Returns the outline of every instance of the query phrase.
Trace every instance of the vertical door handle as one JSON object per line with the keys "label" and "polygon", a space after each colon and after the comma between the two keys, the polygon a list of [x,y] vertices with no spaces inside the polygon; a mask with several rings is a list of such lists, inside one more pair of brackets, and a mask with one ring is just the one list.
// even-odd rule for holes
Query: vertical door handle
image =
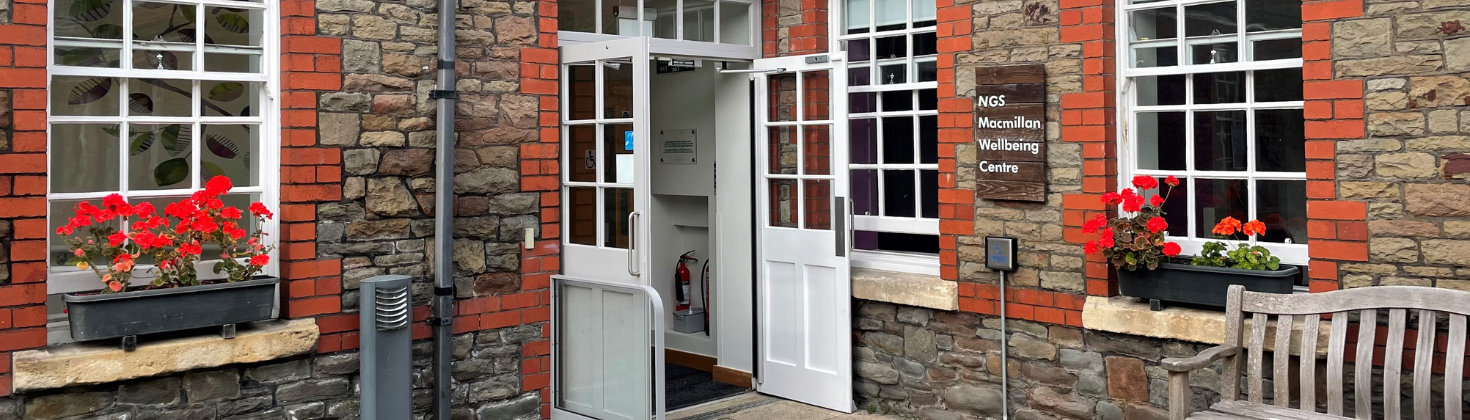
{"label": "vertical door handle", "polygon": [[636,221],[641,217],[640,213],[635,211],[630,213],[628,216],[629,242],[627,268],[629,274],[636,277],[641,275],[641,267],[638,267],[639,258],[637,258],[639,251],[636,246],[637,242],[637,235],[638,231]]}
{"label": "vertical door handle", "polygon": [[834,205],[832,218],[836,223],[833,229],[836,240],[836,244],[835,248],[837,257],[844,257],[847,252],[847,223],[846,208],[848,204],[848,200],[839,196],[834,198]]}

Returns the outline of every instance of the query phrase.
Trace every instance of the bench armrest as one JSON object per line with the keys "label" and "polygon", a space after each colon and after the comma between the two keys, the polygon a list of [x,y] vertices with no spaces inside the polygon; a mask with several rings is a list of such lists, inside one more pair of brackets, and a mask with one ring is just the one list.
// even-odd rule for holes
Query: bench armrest
{"label": "bench armrest", "polygon": [[1224,357],[1234,356],[1239,351],[1237,347],[1221,345],[1207,349],[1192,357],[1184,358],[1168,358],[1164,359],[1160,362],[1160,366],[1164,369],[1171,372],[1187,372],[1204,368],[1208,366],[1212,363]]}

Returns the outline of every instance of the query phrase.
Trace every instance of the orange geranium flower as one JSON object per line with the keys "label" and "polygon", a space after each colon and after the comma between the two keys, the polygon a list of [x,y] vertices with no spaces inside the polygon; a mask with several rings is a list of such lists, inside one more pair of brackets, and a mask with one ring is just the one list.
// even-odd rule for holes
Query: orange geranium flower
{"label": "orange geranium flower", "polygon": [[1265,234],[1266,229],[1264,223],[1258,220],[1252,220],[1244,225],[1243,232],[1248,236]]}
{"label": "orange geranium flower", "polygon": [[1212,233],[1224,236],[1232,235],[1242,227],[1241,221],[1228,216],[1224,218],[1213,228]]}

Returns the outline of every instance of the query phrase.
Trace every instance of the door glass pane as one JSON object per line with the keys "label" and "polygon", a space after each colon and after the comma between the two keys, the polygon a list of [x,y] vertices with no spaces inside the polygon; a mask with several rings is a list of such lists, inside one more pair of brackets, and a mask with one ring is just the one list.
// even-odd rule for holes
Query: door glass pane
{"label": "door glass pane", "polygon": [[1305,172],[1304,127],[1304,115],[1302,109],[1281,109],[1279,110],[1260,110],[1255,112],[1256,170],[1266,172]]}
{"label": "door glass pane", "polygon": [[791,73],[771,75],[768,78],[768,91],[770,107],[768,121],[794,121],[796,117],[797,87],[796,75]]}
{"label": "door glass pane", "polygon": [[568,119],[573,120],[590,120],[596,118],[596,96],[597,92],[595,79],[596,67],[590,63],[575,63],[567,66],[566,71],[567,75],[568,107]]}
{"label": "door glass pane", "polygon": [[101,192],[119,189],[118,175],[120,170],[119,153],[119,124],[52,124],[50,152],[51,167],[68,169],[51,172],[49,178],[51,193]]}
{"label": "door glass pane", "polygon": [[1257,199],[1256,218],[1266,225],[1268,231],[1257,239],[1264,242],[1287,242],[1301,244],[1309,242],[1306,233],[1306,200],[1305,181],[1263,181],[1257,181]]}
{"label": "door glass pane", "polygon": [[[600,160],[596,153],[596,126],[591,124],[567,126],[568,147],[568,180],[576,182],[596,182],[597,169]],[[609,181],[615,179],[610,177]],[[621,144],[617,145],[621,148]]]}
{"label": "door glass pane", "polygon": [[597,245],[597,187],[568,187],[567,192],[566,204],[568,215],[568,242],[573,244],[590,245]]}
{"label": "door glass pane", "polygon": [[566,31],[595,33],[597,19],[596,12],[596,0],[562,0],[557,3],[558,29]]}
{"label": "door glass pane", "polygon": [[803,140],[803,175],[831,175],[831,131],[829,126],[823,125],[803,126],[802,132]]}
{"label": "door glass pane", "polygon": [[804,228],[809,229],[830,230],[833,216],[832,211],[832,193],[830,180],[804,180],[803,196],[805,201],[804,208]]}
{"label": "door glass pane", "polygon": [[641,26],[638,21],[638,0],[602,0],[602,33],[607,34],[630,36],[639,36],[640,26],[648,35],[653,33],[653,23],[657,15],[653,8],[646,8],[643,13],[644,17]]}
{"label": "door glass pane", "polygon": [[1243,171],[1247,169],[1247,160],[1246,111],[1213,111],[1213,112],[1195,112],[1194,143],[1195,170],[1214,171]]}
{"label": "door glass pane", "polygon": [[609,119],[620,118],[633,118],[633,65],[624,59],[615,61],[600,61],[604,75],[603,99],[604,103],[604,109],[603,118]]}
{"label": "door glass pane", "polygon": [[799,137],[795,126],[768,127],[769,144],[768,155],[769,165],[769,174],[797,174],[797,141]]}
{"label": "door glass pane", "polygon": [[693,41],[714,42],[715,21],[714,10],[715,5],[713,0],[683,0],[684,31],[683,39]]}
{"label": "door glass pane", "polygon": [[[134,124],[129,127],[130,134],[129,189],[134,190],[184,189],[193,187],[193,163],[191,157],[193,150],[192,142],[196,140],[191,124],[180,124],[154,125]],[[224,141],[226,133],[216,133],[216,144]],[[150,143],[151,147],[140,147]],[[136,143],[139,147],[132,147]]]}
{"label": "door glass pane", "polygon": [[882,190],[884,209],[884,216],[903,217],[914,217],[916,213],[915,182],[915,170],[884,170]]}
{"label": "door glass pane", "polygon": [[1136,161],[1139,169],[1170,170],[1185,170],[1186,154],[1185,141],[1186,125],[1184,112],[1141,112],[1136,115],[1137,120],[1135,133],[1137,138]]}
{"label": "door glass pane", "polygon": [[65,116],[119,116],[119,97],[121,90],[117,78],[54,76],[50,87],[52,115]]}
{"label": "door glass pane", "polygon": [[1196,202],[1196,217],[1195,236],[1208,238],[1213,237],[1210,233],[1215,225],[1222,219],[1228,216],[1244,222],[1248,221],[1248,204],[1249,190],[1245,180],[1195,179],[1193,191]]}
{"label": "door glass pane", "polygon": [[603,246],[609,248],[628,248],[630,236],[628,216],[635,210],[634,190],[629,188],[604,188],[604,231]]}
{"label": "door glass pane", "polygon": [[634,152],[638,140],[634,138],[633,124],[610,124],[604,125],[603,164],[604,169],[602,182],[608,183],[629,184],[636,182]]}
{"label": "door glass pane", "polygon": [[830,118],[830,104],[831,98],[829,74],[827,70],[801,73],[803,88],[802,102],[803,110],[802,121],[811,121],[826,120]]}
{"label": "door glass pane", "polygon": [[[651,10],[656,16],[653,20],[653,31],[652,36],[656,38],[673,39],[677,39],[677,22],[678,12],[676,0],[644,0],[645,9],[645,15]],[[633,35],[630,33],[623,35]]]}
{"label": "door glass pane", "polygon": [[720,15],[719,19],[720,37],[720,42],[726,44],[751,45],[751,23],[750,12],[752,5],[743,3],[720,2]]}
{"label": "door glass pane", "polygon": [[769,224],[773,227],[797,227],[797,214],[798,204],[795,200],[797,192],[797,185],[796,180],[788,179],[768,179],[770,198],[768,202],[769,209]]}

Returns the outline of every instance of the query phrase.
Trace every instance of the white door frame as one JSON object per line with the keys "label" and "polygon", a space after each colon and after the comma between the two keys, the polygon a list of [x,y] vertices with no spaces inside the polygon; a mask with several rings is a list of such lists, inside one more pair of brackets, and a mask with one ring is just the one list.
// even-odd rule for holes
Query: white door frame
{"label": "white door frame", "polygon": [[[591,43],[574,44],[561,47],[561,148],[562,165],[561,186],[562,270],[567,276],[632,284],[649,285],[651,276],[641,275],[650,269],[651,257],[644,249],[650,238],[647,220],[650,207],[650,186],[651,144],[649,136],[649,60],[647,39],[634,37]],[[604,150],[603,126],[614,124],[632,124],[634,140],[634,180],[629,184],[606,179],[603,168],[613,154]],[[628,59],[632,68],[633,103],[631,118],[604,115],[604,86],[605,67],[602,60]],[[623,222],[628,222],[631,242],[628,248],[605,247],[607,207],[604,191],[611,187],[633,190],[634,210]],[[571,188],[579,187],[596,188],[597,204],[595,245],[571,244],[572,220],[569,205]],[[571,120],[570,63],[595,62],[596,119]],[[594,169],[596,182],[572,181],[572,164],[583,165],[584,156],[571,156],[570,132],[573,126],[594,126],[597,163]]]}
{"label": "white door frame", "polygon": [[[846,76],[844,55],[837,53],[755,60],[754,68],[767,71],[755,74],[757,135],[756,185],[758,283],[757,306],[759,324],[757,341],[758,391],[843,412],[852,412],[851,306],[850,255],[852,243],[848,172]],[[771,169],[771,133],[772,129],[797,130],[795,169],[789,175],[784,167],[775,175]],[[806,153],[807,128],[826,126],[829,161],[825,171],[809,171]],[[827,78],[827,118],[807,116],[807,75],[825,71]],[[794,106],[788,118],[772,121],[771,87],[774,76],[795,82],[795,98],[781,103]],[[827,217],[808,220],[808,184],[827,182]],[[784,218],[773,224],[771,183],[788,182],[792,197],[782,211]]]}

